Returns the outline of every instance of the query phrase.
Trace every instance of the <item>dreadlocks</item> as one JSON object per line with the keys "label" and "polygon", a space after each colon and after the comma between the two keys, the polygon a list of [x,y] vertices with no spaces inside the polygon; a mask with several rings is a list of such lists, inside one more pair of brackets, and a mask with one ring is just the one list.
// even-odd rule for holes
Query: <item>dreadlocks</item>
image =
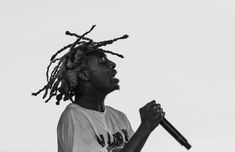
{"label": "dreadlocks", "polygon": [[[78,81],[75,75],[84,68],[87,66],[84,61],[86,55],[92,52],[96,51],[104,53],[108,53],[119,57],[124,58],[123,55],[119,54],[106,50],[100,48],[100,47],[108,45],[118,40],[128,38],[128,35],[124,35],[115,39],[98,42],[94,42],[91,38],[84,37],[94,29],[95,25],[93,25],[90,30],[81,35],[82,36],[66,31],[65,34],[70,36],[74,36],[78,39],[73,43],[69,44],[56,52],[50,59],[50,63],[47,67],[46,76],[47,80],[47,84],[43,88],[36,92],[32,93],[35,97],[43,91],[44,91],[43,99],[49,96],[44,102],[48,102],[52,97],[56,96],[56,104],[59,105],[62,98],[64,101],[69,100],[74,102],[73,98],[75,94],[75,89],[78,84]],[[57,57],[57,55],[64,51],[64,50],[69,49],[67,53],[61,57]],[[54,67],[49,76],[50,67],[54,62],[58,62]]]}

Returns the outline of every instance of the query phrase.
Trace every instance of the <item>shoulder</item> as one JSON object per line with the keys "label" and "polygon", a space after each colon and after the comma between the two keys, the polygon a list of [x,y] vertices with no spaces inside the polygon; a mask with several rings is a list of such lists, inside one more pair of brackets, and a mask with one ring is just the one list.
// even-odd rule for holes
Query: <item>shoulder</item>
{"label": "shoulder", "polygon": [[106,109],[108,114],[112,114],[116,115],[122,119],[127,119],[127,117],[125,113],[112,107],[108,106],[106,106]]}
{"label": "shoulder", "polygon": [[63,111],[61,116],[70,116],[71,117],[72,116],[76,113],[82,114],[82,112],[79,108],[79,107],[74,104],[70,104],[63,110],[65,111]]}
{"label": "shoulder", "polygon": [[124,112],[121,111],[110,106],[105,106],[108,113],[109,112],[113,112],[121,115],[125,115]]}
{"label": "shoulder", "polygon": [[85,115],[83,111],[81,110],[83,109],[78,108],[80,107],[75,105],[77,104],[69,104],[64,110],[61,115],[59,122],[59,123],[71,121],[72,123],[72,121],[76,121],[84,119]]}

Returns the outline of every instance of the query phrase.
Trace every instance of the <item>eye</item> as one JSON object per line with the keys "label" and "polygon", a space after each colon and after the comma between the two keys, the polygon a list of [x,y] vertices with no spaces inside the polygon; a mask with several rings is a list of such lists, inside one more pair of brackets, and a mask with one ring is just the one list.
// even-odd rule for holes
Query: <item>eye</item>
{"label": "eye", "polygon": [[100,58],[100,63],[106,63],[106,61],[107,61],[105,57],[101,57],[103,58]]}

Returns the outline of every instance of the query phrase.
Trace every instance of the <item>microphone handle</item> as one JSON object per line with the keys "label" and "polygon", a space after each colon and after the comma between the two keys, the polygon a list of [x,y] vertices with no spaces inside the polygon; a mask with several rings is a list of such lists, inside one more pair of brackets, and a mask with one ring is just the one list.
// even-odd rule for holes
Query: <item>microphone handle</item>
{"label": "microphone handle", "polygon": [[191,147],[191,146],[188,142],[183,136],[184,135],[181,135],[173,125],[163,117],[163,119],[160,123],[163,128],[169,132],[167,133],[170,133],[181,145],[185,146],[185,148],[189,150]]}

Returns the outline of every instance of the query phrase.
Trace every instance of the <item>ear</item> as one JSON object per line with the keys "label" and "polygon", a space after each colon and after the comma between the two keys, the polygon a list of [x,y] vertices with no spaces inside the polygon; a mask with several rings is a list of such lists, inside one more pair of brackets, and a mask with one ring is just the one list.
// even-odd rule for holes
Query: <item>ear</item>
{"label": "ear", "polygon": [[84,70],[79,71],[78,75],[76,76],[78,76],[78,80],[80,80],[86,82],[90,80],[89,77],[89,71],[86,69],[82,69]]}

